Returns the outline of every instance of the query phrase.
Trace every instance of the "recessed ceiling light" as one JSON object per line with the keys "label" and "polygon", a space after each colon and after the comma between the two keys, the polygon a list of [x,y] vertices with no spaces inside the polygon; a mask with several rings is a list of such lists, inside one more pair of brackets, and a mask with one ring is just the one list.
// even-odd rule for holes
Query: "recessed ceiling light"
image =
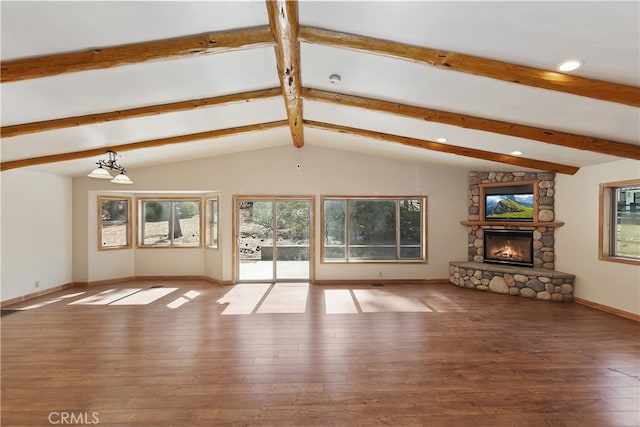
{"label": "recessed ceiling light", "polygon": [[341,76],[338,74],[333,74],[329,76],[329,82],[333,84],[337,84],[341,82]]}
{"label": "recessed ceiling light", "polygon": [[440,137],[436,139],[437,142],[444,143],[448,141],[447,138],[441,137]]}
{"label": "recessed ceiling light", "polygon": [[515,156],[519,156],[523,154],[521,151],[519,151],[515,150],[517,151],[513,151],[512,150],[511,155]]}
{"label": "recessed ceiling light", "polygon": [[560,71],[565,72],[573,71],[579,68],[583,65],[583,62],[579,60],[568,60],[558,64],[556,68]]}

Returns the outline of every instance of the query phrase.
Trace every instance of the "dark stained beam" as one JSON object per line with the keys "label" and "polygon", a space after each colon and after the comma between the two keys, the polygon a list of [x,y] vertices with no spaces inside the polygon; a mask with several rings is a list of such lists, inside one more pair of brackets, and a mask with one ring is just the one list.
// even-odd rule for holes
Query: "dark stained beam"
{"label": "dark stained beam", "polygon": [[12,137],[27,134],[47,131],[64,128],[95,124],[133,118],[143,117],[207,107],[228,105],[241,102],[246,102],[279,96],[281,92],[281,88],[272,88],[263,90],[185,101],[149,106],[117,111],[64,118],[2,127],[0,133],[2,138]]}
{"label": "dark stained beam", "polygon": [[0,171],[4,171],[17,168],[73,160],[102,155],[108,150],[120,152],[190,142],[198,140],[218,138],[243,133],[267,130],[288,125],[285,120],[273,122],[228,128],[197,133],[124,144],[74,152],[9,161],[0,163]]}
{"label": "dark stained beam", "polygon": [[432,122],[523,138],[560,146],[626,158],[640,160],[640,146],[636,145],[553,130],[529,126],[438,110],[361,97],[314,89],[304,88],[303,97],[310,100],[333,103],[409,117]]}
{"label": "dark stained beam", "polygon": [[640,106],[640,88],[626,85],[602,81],[545,70],[469,55],[400,43],[391,41],[302,26],[299,30],[299,41],[321,44],[393,57],[433,66],[443,69],[461,72],[539,88],[568,93],[596,99],[638,107]]}
{"label": "dark stained beam", "polygon": [[300,148],[304,146],[303,129],[303,102],[301,94],[300,47],[298,40],[298,6],[297,1],[274,0],[266,0],[266,3],[271,31],[276,42],[276,54],[278,74],[280,80],[293,142],[296,147]]}
{"label": "dark stained beam", "polygon": [[268,27],[253,28],[209,33],[165,40],[159,40],[111,47],[99,48],[86,51],[65,53],[7,61],[0,64],[1,73],[0,80],[3,83],[51,76],[65,73],[114,67],[144,62],[184,58],[251,48],[270,46],[274,45],[274,39]]}
{"label": "dark stained beam", "polygon": [[332,124],[305,120],[305,125],[315,128],[325,130],[343,133],[381,140],[429,150],[486,160],[528,168],[555,172],[565,174],[573,175],[580,169],[577,167],[537,160],[463,147],[389,134]]}

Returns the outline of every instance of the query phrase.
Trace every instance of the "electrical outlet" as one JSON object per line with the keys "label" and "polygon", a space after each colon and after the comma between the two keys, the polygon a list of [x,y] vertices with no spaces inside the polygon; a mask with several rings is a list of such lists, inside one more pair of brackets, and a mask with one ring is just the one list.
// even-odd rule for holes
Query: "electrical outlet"
{"label": "electrical outlet", "polygon": [[382,271],[379,271],[379,277],[382,277],[383,275]]}
{"label": "electrical outlet", "polygon": [[36,288],[38,288],[40,284],[39,281],[35,281],[34,286]]}

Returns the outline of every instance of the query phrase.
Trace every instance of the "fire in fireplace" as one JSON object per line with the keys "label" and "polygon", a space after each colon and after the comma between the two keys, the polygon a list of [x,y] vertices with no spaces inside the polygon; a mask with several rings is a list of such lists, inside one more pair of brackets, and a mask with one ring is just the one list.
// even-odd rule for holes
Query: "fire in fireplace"
{"label": "fire in fireplace", "polygon": [[532,267],[533,265],[533,231],[497,230],[484,230],[484,262],[489,263],[496,263]]}

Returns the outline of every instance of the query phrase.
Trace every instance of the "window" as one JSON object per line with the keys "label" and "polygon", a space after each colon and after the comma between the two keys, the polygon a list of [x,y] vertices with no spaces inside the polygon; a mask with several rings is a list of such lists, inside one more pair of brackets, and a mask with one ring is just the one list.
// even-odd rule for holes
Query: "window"
{"label": "window", "polygon": [[118,198],[102,196],[98,198],[98,215],[100,219],[98,231],[98,242],[99,250],[116,249],[124,249],[131,248],[131,229],[130,225],[131,211],[131,198]]}
{"label": "window", "polygon": [[392,198],[347,198],[329,197],[323,199],[323,254],[322,258],[324,262],[406,261],[421,262],[426,261],[425,226],[426,197]]}
{"label": "window", "polygon": [[640,264],[640,179],[628,181],[600,184],[600,228],[599,233],[600,259],[617,262]]}
{"label": "window", "polygon": [[218,198],[207,200],[207,246],[211,248],[218,248]]}
{"label": "window", "polygon": [[163,199],[165,200],[155,199],[151,200],[140,200],[140,247],[199,247],[201,230],[200,211],[201,203],[200,199]]}

